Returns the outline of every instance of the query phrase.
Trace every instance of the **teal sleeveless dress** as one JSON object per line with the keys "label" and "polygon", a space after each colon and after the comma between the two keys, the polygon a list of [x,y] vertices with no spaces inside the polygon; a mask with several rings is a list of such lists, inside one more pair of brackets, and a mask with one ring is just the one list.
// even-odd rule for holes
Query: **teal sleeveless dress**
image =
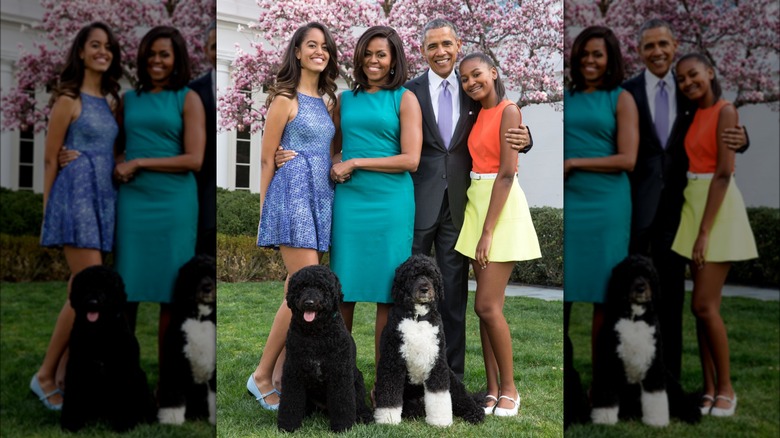
{"label": "teal sleeveless dress", "polygon": [[[630,233],[631,211],[630,184],[626,172],[604,173],[581,171],[573,171],[564,182],[564,301],[603,303],[612,268],[627,256]],[[573,95],[567,91],[564,97],[564,159],[607,156],[616,153],[616,111],[618,96],[624,90],[619,87],[610,91],[600,90],[589,93],[578,92]]]}
{"label": "teal sleeveless dress", "polygon": [[[357,169],[346,183],[336,184],[334,200],[330,265],[342,283],[345,302],[363,302],[392,303],[391,290],[395,269],[411,255],[414,220],[414,188],[409,172],[385,173]],[[350,90],[341,95],[341,126],[343,159],[389,157],[400,153],[400,104],[405,88],[394,90],[380,90],[374,93],[360,92],[356,95]]]}
{"label": "teal sleeveless dress", "polygon": [[[142,170],[128,183],[120,185],[117,205],[116,268],[125,282],[129,302],[170,302],[176,277],[181,266],[194,256],[197,231],[198,210],[197,189],[195,178],[192,172],[171,173]],[[167,90],[156,93],[142,92],[139,96],[134,90],[124,95],[124,122],[126,146],[126,159],[171,157],[183,153],[183,122],[182,118],[185,96],[190,90],[186,87],[177,91]]]}

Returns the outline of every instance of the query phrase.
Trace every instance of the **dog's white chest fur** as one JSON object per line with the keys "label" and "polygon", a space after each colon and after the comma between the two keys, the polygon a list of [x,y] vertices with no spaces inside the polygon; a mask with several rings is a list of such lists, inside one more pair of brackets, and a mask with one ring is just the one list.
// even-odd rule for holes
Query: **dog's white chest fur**
{"label": "dog's white chest fur", "polygon": [[423,384],[428,377],[439,353],[439,345],[437,337],[439,332],[439,327],[433,325],[426,321],[415,321],[411,319],[404,319],[399,324],[398,329],[401,335],[402,343],[400,350],[401,355],[407,364],[409,380],[412,384]]}
{"label": "dog's white chest fur", "polygon": [[656,327],[648,325],[645,321],[633,321],[629,319],[620,319],[615,326],[615,330],[618,336],[617,353],[624,365],[627,381],[630,383],[638,383],[643,380],[654,359],[656,352],[656,346],[654,338]]}
{"label": "dog's white chest fur", "polygon": [[215,369],[216,361],[216,329],[215,324],[211,321],[199,321],[195,319],[188,319],[182,325],[185,343],[183,348],[185,357],[187,357],[191,365],[194,381],[197,383],[205,383],[209,381]]}

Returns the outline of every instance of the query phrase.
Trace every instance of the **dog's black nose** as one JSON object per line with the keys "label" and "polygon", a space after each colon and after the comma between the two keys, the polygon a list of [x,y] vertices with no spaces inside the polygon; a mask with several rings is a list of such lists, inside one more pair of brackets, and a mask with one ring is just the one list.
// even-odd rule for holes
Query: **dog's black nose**
{"label": "dog's black nose", "polygon": [[304,301],[304,305],[309,306],[310,306],[314,305],[314,301],[312,299],[308,299]]}

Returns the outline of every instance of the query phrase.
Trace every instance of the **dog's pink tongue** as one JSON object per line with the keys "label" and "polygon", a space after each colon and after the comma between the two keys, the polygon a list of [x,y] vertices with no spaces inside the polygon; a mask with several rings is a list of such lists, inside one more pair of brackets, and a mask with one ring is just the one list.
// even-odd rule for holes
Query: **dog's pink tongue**
{"label": "dog's pink tongue", "polygon": [[89,312],[88,311],[87,316],[88,321],[92,322],[96,322],[97,321],[99,317],[99,313],[97,312]]}
{"label": "dog's pink tongue", "polygon": [[317,312],[311,311],[305,311],[304,314],[304,320],[307,322],[311,322],[315,319],[316,313]]}

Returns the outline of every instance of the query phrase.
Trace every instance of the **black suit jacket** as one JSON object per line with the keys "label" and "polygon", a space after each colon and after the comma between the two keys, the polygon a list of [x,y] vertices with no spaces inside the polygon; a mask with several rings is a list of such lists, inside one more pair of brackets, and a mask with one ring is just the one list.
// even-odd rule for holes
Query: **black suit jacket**
{"label": "black suit jacket", "polygon": [[445,190],[447,191],[450,209],[454,225],[459,229],[463,224],[466,202],[466,192],[470,184],[469,173],[472,167],[472,162],[467,145],[467,140],[482,105],[465,95],[461,87],[457,87],[460,101],[460,116],[452,137],[450,150],[445,147],[439,132],[430,95],[427,69],[423,74],[407,82],[404,86],[416,95],[422,111],[423,125],[423,142],[420,162],[417,171],[411,174],[414,183],[415,203],[415,229],[423,229],[432,227],[439,215]]}
{"label": "black suit jacket", "polygon": [[200,97],[205,109],[206,131],[206,146],[201,170],[195,174],[198,188],[199,210],[199,230],[208,230],[216,227],[216,105],[212,81],[213,70],[188,84]]}
{"label": "black suit jacket", "polygon": [[637,106],[639,117],[639,132],[640,136],[638,154],[634,170],[629,174],[632,192],[632,250],[646,252],[648,233],[654,223],[672,233],[676,232],[684,199],[683,191],[687,182],[686,175],[688,161],[684,147],[684,139],[697,107],[677,89],[676,96],[677,114],[668,139],[666,150],[662,147],[656,133],[645,89],[646,85],[644,71],[622,85],[633,97]]}

